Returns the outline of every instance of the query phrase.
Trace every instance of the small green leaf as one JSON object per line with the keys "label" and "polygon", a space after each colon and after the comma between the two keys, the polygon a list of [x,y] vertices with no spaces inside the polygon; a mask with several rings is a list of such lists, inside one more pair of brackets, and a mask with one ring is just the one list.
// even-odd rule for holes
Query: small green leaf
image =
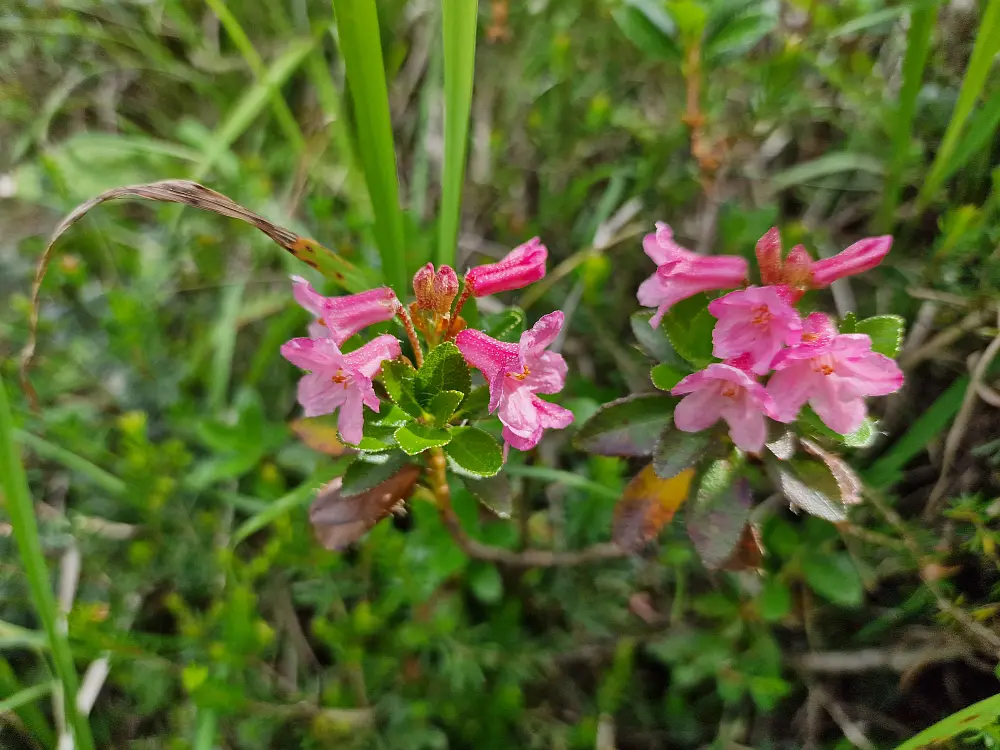
{"label": "small green leaf", "polygon": [[501,448],[494,438],[484,431],[475,427],[451,427],[451,440],[445,451],[449,457],[460,470],[476,476],[487,477],[495,475],[503,465],[503,454]]}
{"label": "small green leaf", "polygon": [[451,418],[457,408],[464,398],[464,394],[458,391],[442,391],[432,398],[428,407],[428,410],[437,426],[445,426]]}
{"label": "small green leaf", "polygon": [[791,593],[787,585],[777,577],[769,576],[765,580],[757,601],[758,608],[761,616],[766,622],[777,622],[784,618],[791,610],[792,604]]}
{"label": "small green leaf", "polygon": [[709,451],[713,443],[717,438],[713,432],[705,431],[695,433],[683,432],[669,426],[661,436],[656,448],[653,461],[654,470],[659,477],[665,479],[675,476],[683,470],[696,465]]}
{"label": "small green leaf", "polygon": [[425,408],[429,406],[433,397],[444,391],[457,391],[463,394],[468,394],[471,388],[471,377],[469,369],[463,357],[453,342],[443,342],[428,353],[414,380],[414,392],[418,403]]}
{"label": "small green leaf", "polygon": [[448,430],[429,426],[417,423],[412,423],[400,427],[396,430],[394,436],[401,449],[409,455],[416,455],[428,449],[445,445],[450,441],[451,436]]}
{"label": "small green leaf", "polygon": [[857,318],[853,312],[848,312],[840,322],[838,329],[840,334],[851,334],[856,332]]}
{"label": "small green leaf", "polygon": [[499,601],[503,595],[503,581],[495,565],[476,561],[470,568],[467,575],[467,580],[472,591],[478,600],[486,604],[493,604]]}
{"label": "small green leaf", "polygon": [[946,741],[968,732],[978,732],[995,725],[1000,711],[1000,694],[982,700],[943,719],[896,748],[895,750],[927,750],[925,748],[945,746]]}
{"label": "small green leaf", "polygon": [[729,559],[740,540],[749,517],[751,502],[749,483],[745,477],[736,476],[734,466],[731,461],[720,460],[712,463],[703,476],[694,502],[689,505],[687,517],[687,531],[695,548],[706,567],[710,569],[717,569]]}
{"label": "small green leaf", "polygon": [[871,338],[873,351],[895,359],[901,347],[905,323],[902,317],[894,315],[880,315],[856,322],[856,333],[865,334]]}
{"label": "small green leaf", "polygon": [[680,47],[675,38],[677,31],[673,20],[658,3],[648,0],[630,0],[612,10],[612,17],[625,36],[645,54],[655,59],[666,60],[676,60],[681,58]]}
{"label": "small green leaf", "polygon": [[589,420],[584,423],[573,440],[578,448],[592,453],[614,456],[648,456],[653,454],[660,433],[671,423],[674,400],[661,394],[637,394],[604,404]]}
{"label": "small green leaf", "polygon": [[873,444],[877,436],[877,423],[869,417],[866,417],[861,426],[854,432],[843,437],[845,446],[853,448],[867,448]]}
{"label": "small green leaf", "polygon": [[457,413],[460,418],[466,420],[473,420],[478,419],[487,415],[490,397],[488,386],[480,386],[472,389],[462,402]]}
{"label": "small green leaf", "polygon": [[801,429],[803,433],[822,438],[839,443],[844,442],[844,436],[827,427],[811,407],[807,404],[801,410],[796,422]]}
{"label": "small green leaf", "polygon": [[829,553],[820,549],[806,548],[801,563],[804,578],[814,591],[830,601],[843,607],[856,608],[862,603],[864,591],[861,578],[850,557],[844,553]]}
{"label": "small green leaf", "polygon": [[653,385],[660,390],[669,391],[683,379],[688,373],[664,362],[653,367],[650,374]]}
{"label": "small green leaf", "polygon": [[663,325],[654,327],[649,324],[654,312],[647,310],[633,313],[630,319],[630,325],[634,336],[641,349],[651,357],[659,362],[669,364],[681,371],[690,372],[689,366],[678,354],[674,349]]}
{"label": "small green leaf", "polygon": [[498,473],[491,477],[479,477],[475,478],[463,476],[462,481],[466,488],[485,506],[500,518],[509,519],[512,514],[512,503],[513,491],[506,473]]}
{"label": "small green leaf", "polygon": [[388,450],[396,445],[396,441],[394,437],[394,433],[397,428],[393,426],[366,421],[364,426],[363,437],[358,446],[359,450],[367,452],[379,452]]}
{"label": "small green leaf", "polygon": [[709,298],[704,294],[698,294],[674,305],[663,319],[663,325],[675,350],[682,357],[697,369],[702,369],[713,361],[712,351],[713,347],[712,333],[717,319],[708,312]]}
{"label": "small green leaf", "polygon": [[841,490],[832,472],[825,464],[810,460],[792,460],[778,464],[772,462],[767,466],[782,493],[793,506],[800,508],[810,514],[834,523],[839,523],[847,520],[847,508],[841,500]]}
{"label": "small green leaf", "polygon": [[497,313],[484,317],[482,330],[495,339],[506,342],[517,342],[525,329],[526,315],[520,308],[512,307]]}
{"label": "small green leaf", "polygon": [[413,416],[409,414],[398,406],[394,404],[389,404],[388,409],[383,402],[381,409],[378,413],[366,413],[366,418],[372,422],[387,427],[398,427],[413,421]]}
{"label": "small green leaf", "polygon": [[397,473],[407,462],[407,456],[398,450],[387,454],[375,454],[386,459],[376,462],[357,460],[348,467],[343,477],[340,492],[341,496],[348,497],[363,493],[384,482]]}
{"label": "small green leaf", "polygon": [[422,418],[424,413],[414,394],[415,381],[417,374],[413,367],[403,360],[399,359],[384,364],[382,369],[381,380],[391,400],[405,412],[416,418]]}

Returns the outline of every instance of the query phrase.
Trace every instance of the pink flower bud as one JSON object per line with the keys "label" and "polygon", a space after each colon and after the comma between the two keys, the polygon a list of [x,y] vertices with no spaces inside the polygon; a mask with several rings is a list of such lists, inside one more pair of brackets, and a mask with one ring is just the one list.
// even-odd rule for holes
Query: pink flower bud
{"label": "pink flower bud", "polygon": [[466,275],[466,282],[475,298],[481,297],[522,288],[545,277],[545,266],[547,258],[547,250],[537,237],[513,249],[508,255],[496,263],[479,266],[471,269]]}
{"label": "pink flower bud", "polygon": [[761,277],[762,284],[769,285],[783,283],[781,241],[779,231],[776,227],[772,227],[758,242],[755,250]]}
{"label": "pink flower bud", "polygon": [[435,311],[443,315],[449,313],[453,301],[459,291],[459,282],[458,277],[454,269],[447,265],[442,265],[433,279],[433,292]]}
{"label": "pink flower bud", "polygon": [[816,288],[822,288],[843,277],[868,271],[878,265],[889,251],[892,243],[892,237],[887,235],[860,240],[833,257],[817,261],[812,264],[812,285]]}
{"label": "pink flower bud", "polygon": [[430,302],[433,297],[434,266],[429,262],[419,269],[413,278],[413,287],[416,298],[417,304],[420,308],[430,309],[432,306]]}
{"label": "pink flower bud", "polygon": [[316,317],[316,321],[310,328],[310,337],[315,338],[333,338],[339,347],[349,338],[370,325],[390,320],[394,315],[398,303],[394,292],[387,286],[356,294],[337,297],[325,297],[317,293],[305,279],[293,275],[293,292],[297,302]]}

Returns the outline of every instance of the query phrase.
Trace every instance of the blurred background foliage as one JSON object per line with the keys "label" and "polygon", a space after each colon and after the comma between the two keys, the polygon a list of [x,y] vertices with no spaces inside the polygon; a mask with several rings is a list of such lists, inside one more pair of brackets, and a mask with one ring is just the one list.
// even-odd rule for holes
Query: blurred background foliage
{"label": "blurred background foliage", "polygon": [[[667,220],[691,248],[748,255],[770,225],[825,256],[870,233],[893,231],[896,244],[883,267],[833,291],[838,312],[902,313],[911,325],[902,359],[909,381],[903,394],[884,401],[880,441],[851,458],[870,486],[868,500],[842,528],[780,510],[763,527],[766,574],[705,572],[678,519],[657,544],[637,557],[580,568],[516,571],[466,559],[421,497],[345,555],[326,552],[314,542],[305,511],[314,489],[342,465],[293,430],[296,371],[278,356],[279,343],[303,331],[308,316],[292,303],[287,276],[303,267],[242,224],[175,206],[109,205],[91,214],[63,240],[46,283],[34,382],[43,409],[34,412],[17,390],[12,396],[42,533],[78,668],[92,671],[90,721],[98,748],[439,748],[884,747],[999,689],[997,404],[989,366],[969,385],[977,354],[997,335],[1000,82],[991,67],[1000,45],[1000,3],[773,0],[492,0],[481,7],[458,268],[495,257],[537,233],[552,252],[549,278],[512,299],[532,318],[559,307],[571,322],[562,346],[571,374],[564,401],[581,420],[610,398],[653,388],[629,324],[637,284],[652,270],[639,241],[655,220]],[[33,266],[60,214],[108,187],[167,178],[196,179],[367,266],[380,264],[330,4],[320,1],[75,0],[8,3],[0,12],[0,299],[0,357],[9,388],[26,334]],[[430,258],[436,243],[443,138],[440,9],[434,2],[389,0],[378,4],[398,163],[407,271]],[[494,545],[573,547],[607,539],[614,502],[636,467],[621,459],[583,457],[569,447],[570,429],[515,464],[515,518],[498,520],[456,487],[456,507],[470,531]],[[53,747],[60,714],[14,541],[0,511],[0,747]],[[988,711],[969,724],[973,742],[993,748],[1000,737]],[[943,501],[927,502],[939,482]]]}

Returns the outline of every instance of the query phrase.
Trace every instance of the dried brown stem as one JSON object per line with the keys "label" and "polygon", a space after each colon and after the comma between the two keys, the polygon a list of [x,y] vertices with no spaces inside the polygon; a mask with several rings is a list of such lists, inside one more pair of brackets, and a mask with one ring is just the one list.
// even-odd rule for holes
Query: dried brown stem
{"label": "dried brown stem", "polygon": [[545,567],[567,567],[626,557],[629,552],[612,543],[597,544],[581,550],[561,552],[533,549],[516,552],[483,544],[467,534],[452,506],[450,490],[447,480],[447,463],[443,452],[439,447],[428,452],[428,472],[431,488],[438,506],[440,517],[456,544],[471,558],[522,568]]}

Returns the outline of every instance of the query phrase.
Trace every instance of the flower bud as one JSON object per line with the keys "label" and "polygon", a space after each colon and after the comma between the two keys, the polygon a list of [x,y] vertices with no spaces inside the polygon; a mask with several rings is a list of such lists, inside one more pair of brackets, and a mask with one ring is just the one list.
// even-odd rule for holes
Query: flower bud
{"label": "flower bud", "polygon": [[506,256],[496,263],[479,266],[472,269],[466,274],[466,282],[474,297],[481,297],[522,288],[543,278],[546,271],[547,250],[537,237],[514,249]]}
{"label": "flower bud", "polygon": [[433,279],[433,286],[434,308],[437,313],[444,315],[449,313],[454,299],[458,293],[459,287],[458,277],[454,269],[447,265],[442,265]]}
{"label": "flower bud", "polygon": [[864,272],[877,266],[889,251],[892,243],[892,237],[888,235],[861,239],[833,257],[817,261],[812,264],[812,285],[817,288],[829,286],[832,282],[844,277]]}
{"label": "flower bud", "polygon": [[424,309],[429,309],[432,307],[431,302],[433,295],[434,268],[432,263],[429,262],[418,270],[413,278],[413,287],[418,306]]}

